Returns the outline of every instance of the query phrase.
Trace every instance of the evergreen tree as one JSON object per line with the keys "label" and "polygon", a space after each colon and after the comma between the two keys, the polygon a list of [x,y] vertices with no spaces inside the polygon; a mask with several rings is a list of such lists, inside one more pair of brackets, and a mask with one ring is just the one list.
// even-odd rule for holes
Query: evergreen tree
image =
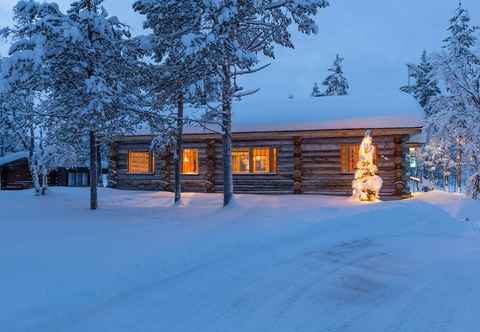
{"label": "evergreen tree", "polygon": [[72,3],[67,12],[67,21],[64,33],[68,38],[53,40],[58,50],[46,63],[49,70],[49,80],[52,98],[50,107],[60,119],[66,119],[59,128],[62,133],[72,133],[71,140],[89,135],[90,162],[91,209],[97,208],[98,157],[98,140],[108,143],[110,138],[114,135],[131,132],[137,124],[143,105],[141,90],[141,81],[138,75],[132,75],[139,69],[137,45],[131,43],[129,28],[115,17],[110,17],[102,4],[103,0],[79,0]]}
{"label": "evergreen tree", "polygon": [[[317,27],[313,19],[318,10],[329,5],[327,0],[258,1],[254,0],[239,1],[194,0],[176,1],[146,0],[141,2],[145,7],[146,15],[156,16],[156,20],[167,29],[171,27],[170,36],[181,41],[185,49],[183,62],[193,62],[197,59],[202,59],[202,64],[207,70],[210,79],[217,83],[210,87],[218,103],[204,103],[207,110],[204,119],[210,125],[214,124],[220,129],[223,145],[224,205],[228,205],[233,197],[233,181],[231,160],[232,148],[232,103],[236,100],[256,92],[257,90],[245,90],[238,83],[240,75],[253,74],[266,66],[260,66],[260,54],[272,58],[275,45],[293,47],[289,27],[294,23],[303,34],[317,33]],[[171,17],[177,18],[174,22]]]}
{"label": "evergreen tree", "polygon": [[332,73],[324,80],[322,84],[327,87],[323,93],[317,94],[312,93],[312,95],[316,97],[329,96],[337,96],[348,95],[349,85],[347,80],[344,75],[343,68],[343,61],[344,59],[337,54],[334,62],[332,66],[327,70]]}
{"label": "evergreen tree", "polygon": [[[34,106],[40,107],[32,113],[36,127],[31,126],[32,142],[37,143],[37,148],[31,148],[31,159],[40,155],[36,160],[47,160],[45,153],[35,153],[38,149],[46,151],[46,143],[58,142],[57,148],[65,146],[86,146],[86,135],[90,136],[91,209],[97,208],[97,200],[98,138],[107,143],[113,135],[126,133],[134,129],[142,110],[141,82],[139,76],[132,73],[138,73],[138,46],[131,41],[128,27],[115,17],[110,17],[102,5],[102,0],[80,0],[72,3],[67,13],[63,14],[55,3],[41,3],[34,1],[19,1],[15,7],[14,17],[15,23],[14,27],[2,30],[2,34],[14,40],[8,58],[7,79],[11,90],[24,89],[31,98],[35,98]],[[42,131],[42,136],[33,136]]]}
{"label": "evergreen tree", "polygon": [[480,152],[480,144],[478,137],[480,130],[480,54],[477,47],[477,27],[471,25],[468,11],[460,5],[451,19],[448,30],[449,36],[444,40],[443,51],[433,55],[433,62],[441,87],[445,87],[440,94],[431,98],[427,106],[430,112],[426,119],[423,130],[429,144],[435,143],[449,149],[448,153],[454,161],[456,173],[456,187],[459,192],[461,188],[464,170],[474,174],[480,174],[480,165],[477,160]]}
{"label": "evergreen tree", "polygon": [[419,64],[407,64],[409,77],[415,80],[415,84],[401,87],[401,91],[410,94],[414,97],[425,112],[428,117],[431,111],[429,107],[431,98],[440,94],[440,90],[438,84],[435,74],[433,64],[431,63],[426,51],[424,51],[421,56],[421,60]]}
{"label": "evergreen tree", "polygon": [[448,30],[450,34],[443,42],[444,42],[443,48],[446,49],[451,56],[457,58],[472,58],[472,47],[476,44],[477,38],[475,34],[479,27],[477,26],[472,26],[470,22],[470,16],[468,10],[464,9],[460,0],[458,7],[456,8],[454,16],[449,21],[450,24]]}
{"label": "evergreen tree", "polygon": [[374,164],[374,160],[376,153],[376,149],[372,142],[372,138],[369,131],[367,131],[359,149],[359,156],[354,179],[352,184],[353,192],[353,198],[362,201],[373,201],[379,199],[380,190],[383,184],[383,180],[376,174],[378,170],[376,165]]}
{"label": "evergreen tree", "polygon": [[[154,121],[149,121],[150,126],[157,136],[154,140],[152,146],[153,150],[159,153],[173,152],[174,168],[174,202],[178,204],[181,198],[181,163],[183,140],[183,126],[191,120],[184,115],[184,107],[185,103],[194,104],[201,101],[204,90],[201,84],[209,80],[208,69],[203,56],[193,57],[187,55],[187,48],[181,35],[176,32],[185,30],[187,25],[196,23],[188,21],[195,15],[196,6],[195,2],[188,1],[178,2],[174,7],[163,1],[139,0],[133,4],[134,10],[145,16],[144,27],[149,29],[153,32],[148,35],[149,45],[156,63],[150,67],[153,79],[149,82],[148,87],[155,96],[155,107],[152,107]],[[197,27],[192,26],[194,31]]]}
{"label": "evergreen tree", "polygon": [[313,97],[317,97],[321,95],[321,92],[319,87],[317,83],[318,82],[315,82],[313,87],[312,90],[311,96]]}

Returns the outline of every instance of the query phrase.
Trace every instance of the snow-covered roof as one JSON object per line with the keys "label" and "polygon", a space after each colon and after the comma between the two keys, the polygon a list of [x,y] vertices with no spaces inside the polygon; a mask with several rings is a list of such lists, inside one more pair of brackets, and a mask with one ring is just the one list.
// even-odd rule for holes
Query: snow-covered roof
{"label": "snow-covered roof", "polygon": [[[274,100],[266,100],[261,96],[253,95],[233,103],[233,132],[257,132],[280,131],[311,130],[336,129],[394,128],[412,128],[421,127],[423,123],[423,115],[422,111],[416,102],[411,96],[398,92],[389,97],[381,96],[364,96],[354,95],[330,97],[279,98]],[[185,128],[184,133],[202,133],[208,131],[200,128]],[[137,135],[150,134],[148,129],[138,130]],[[390,100],[387,104],[378,100]]]}
{"label": "snow-covered roof", "polygon": [[23,159],[28,158],[28,152],[26,151],[22,151],[20,152],[13,153],[3,156],[5,157],[0,157],[0,167],[19,160]]}

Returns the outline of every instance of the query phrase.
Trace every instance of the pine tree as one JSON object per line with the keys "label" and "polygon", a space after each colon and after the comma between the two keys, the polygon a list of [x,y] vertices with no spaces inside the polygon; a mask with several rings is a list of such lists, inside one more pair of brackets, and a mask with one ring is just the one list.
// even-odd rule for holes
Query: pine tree
{"label": "pine tree", "polygon": [[[188,20],[195,16],[196,3],[189,1],[178,2],[174,7],[164,1],[137,0],[133,5],[134,10],[145,16],[144,27],[149,29],[153,32],[148,35],[149,42],[156,64],[150,67],[154,78],[148,86],[155,95],[156,107],[151,108],[154,112],[153,121],[149,121],[151,127],[157,136],[154,140],[153,149],[159,153],[165,153],[165,151],[173,151],[174,167],[174,203],[179,204],[181,197],[181,160],[183,141],[183,127],[189,120],[184,114],[184,107],[186,103],[193,104],[200,102],[199,98],[202,93],[199,82],[207,81],[210,75],[206,73],[208,69],[203,56],[192,57],[187,54],[187,48],[181,31],[186,31],[188,24],[196,25]],[[195,30],[195,25],[189,28]]]}
{"label": "pine tree", "polygon": [[[97,209],[97,196],[98,140],[107,143],[113,135],[127,133],[132,130],[138,121],[138,115],[141,111],[142,105],[139,80],[136,75],[138,61],[135,46],[131,43],[128,28],[115,17],[109,17],[105,9],[101,6],[103,0],[80,0],[72,3],[66,14],[61,13],[57,6],[52,6],[42,11],[34,12],[34,18],[39,21],[38,40],[42,41],[42,45],[38,46],[40,56],[36,58],[39,68],[47,75],[42,75],[45,79],[44,85],[49,87],[41,92],[47,93],[48,103],[48,116],[55,120],[55,126],[49,133],[54,133],[71,145],[84,145],[87,141],[85,136],[89,136],[90,154],[91,209]],[[42,29],[42,24],[48,20],[53,21],[50,25],[51,29]]]}
{"label": "pine tree", "polygon": [[464,9],[460,0],[458,7],[456,8],[454,16],[450,20],[448,30],[450,34],[443,42],[444,42],[443,48],[446,49],[451,56],[457,58],[470,58],[472,55],[472,50],[477,40],[476,33],[479,28],[478,26],[472,26],[470,23],[471,19],[468,10]]}
{"label": "pine tree", "polygon": [[401,91],[410,94],[414,97],[425,112],[426,116],[429,116],[431,111],[429,107],[431,98],[440,94],[440,90],[438,84],[435,74],[433,65],[430,60],[426,51],[424,51],[421,56],[421,60],[419,64],[408,64],[409,78],[415,79],[415,84],[401,87]]}
{"label": "pine tree", "polygon": [[[213,93],[218,103],[205,103],[206,112],[204,118],[208,125],[215,125],[220,128],[223,143],[224,205],[228,205],[233,197],[233,181],[231,160],[232,148],[232,106],[234,101],[254,93],[258,89],[246,90],[238,84],[240,75],[252,74],[265,67],[260,65],[260,55],[273,58],[274,45],[293,47],[289,30],[290,25],[296,24],[301,32],[308,34],[315,33],[317,29],[313,16],[322,8],[327,7],[329,3],[325,0],[257,1],[253,0],[241,1],[187,0],[178,2],[155,0],[139,1],[147,7],[145,15],[157,16],[160,25],[171,26],[170,35],[181,41],[185,48],[185,52],[182,56],[184,62],[195,61],[194,59],[202,59],[202,67],[207,68],[208,77],[214,82],[208,94]],[[181,19],[174,21],[169,20],[173,16]]]}
{"label": "pine tree", "polygon": [[348,95],[349,85],[347,80],[344,75],[343,68],[343,61],[344,59],[337,54],[333,65],[327,70],[332,73],[321,83],[327,88],[323,93],[315,94],[311,94],[316,97],[331,96],[337,96]]}
{"label": "pine tree", "polygon": [[459,4],[454,15],[450,20],[448,31],[449,35],[444,41],[442,52],[433,55],[433,62],[440,84],[444,88],[440,95],[430,98],[428,106],[430,113],[426,119],[423,131],[430,145],[434,141],[449,148],[449,154],[454,161],[456,173],[456,187],[459,192],[462,186],[462,175],[465,169],[469,169],[469,173],[478,173],[480,165],[475,161],[480,149],[480,143],[477,136],[480,131],[480,75],[480,56],[477,46],[477,27],[471,25],[468,11]]}
{"label": "pine tree", "polygon": [[316,97],[321,96],[321,92],[319,87],[317,83],[318,82],[315,82],[313,87],[312,90],[311,96],[314,97]]}
{"label": "pine tree", "polygon": [[377,167],[374,163],[376,152],[375,146],[372,143],[372,139],[370,135],[370,131],[367,131],[359,149],[359,157],[355,174],[355,177],[352,184],[353,192],[353,198],[362,201],[370,201],[377,200],[379,197],[380,190],[383,184],[383,180],[377,175]]}

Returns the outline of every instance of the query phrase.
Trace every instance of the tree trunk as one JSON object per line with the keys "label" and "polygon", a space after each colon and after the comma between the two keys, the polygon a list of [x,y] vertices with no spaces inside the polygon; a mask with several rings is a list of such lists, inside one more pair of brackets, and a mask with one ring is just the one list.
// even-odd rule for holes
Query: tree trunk
{"label": "tree trunk", "polygon": [[94,210],[98,208],[97,195],[97,152],[96,135],[95,131],[91,130],[89,134],[90,136],[90,209]]}
{"label": "tree trunk", "polygon": [[34,130],[32,126],[30,128],[30,134],[29,155],[29,161],[28,159],[30,171],[31,174],[33,187],[34,187],[35,195],[39,195],[41,192],[40,182],[39,179],[37,163],[34,156],[35,150],[35,143]]}
{"label": "tree trunk", "polygon": [[183,141],[183,132],[184,118],[183,120],[184,106],[183,93],[179,93],[177,101],[177,112],[176,137],[176,144],[174,158],[174,203],[179,204],[181,200],[181,164]]}
{"label": "tree trunk", "polygon": [[471,198],[476,200],[479,199],[480,191],[480,173],[476,173],[471,179],[472,183],[470,184],[471,186]]}
{"label": "tree trunk", "polygon": [[448,179],[449,177],[447,172],[444,172],[443,179],[444,187],[444,191],[449,192],[449,186]]}
{"label": "tree trunk", "polygon": [[462,178],[462,168],[461,170],[462,164],[462,152],[460,146],[460,144],[457,144],[456,155],[456,192],[459,193],[461,192]]}
{"label": "tree trunk", "polygon": [[97,142],[96,152],[97,154],[97,186],[99,187],[103,187],[102,174],[102,167],[101,150],[101,146],[99,142]]}
{"label": "tree trunk", "polygon": [[230,203],[233,197],[233,180],[231,159],[232,151],[232,138],[231,103],[232,100],[231,89],[230,69],[228,65],[224,65],[223,68],[224,75],[223,82],[222,101],[222,105],[223,145],[223,157],[224,185],[223,183],[224,200],[223,205],[226,206]]}
{"label": "tree trunk", "polygon": [[42,183],[41,194],[44,195],[45,195],[48,189],[48,174],[42,174]]}

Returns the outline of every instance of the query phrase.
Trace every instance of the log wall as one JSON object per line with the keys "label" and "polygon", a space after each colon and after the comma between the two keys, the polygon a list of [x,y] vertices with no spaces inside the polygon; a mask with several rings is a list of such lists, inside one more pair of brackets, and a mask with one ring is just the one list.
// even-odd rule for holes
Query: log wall
{"label": "log wall", "polygon": [[[261,139],[260,134],[252,135],[244,134],[234,138],[233,148],[250,147],[272,147],[277,149],[277,171],[273,174],[234,174],[234,189],[236,193],[317,194],[340,195],[351,195],[351,188],[354,175],[342,173],[340,161],[341,144],[360,144],[364,134],[360,132],[358,136],[338,135],[334,137],[295,134],[290,136],[284,135],[276,137],[271,135]],[[171,191],[173,187],[173,169],[171,153],[167,153],[155,161],[155,171],[150,174],[127,174],[128,150],[144,151],[149,149],[151,137],[143,136],[142,137],[122,138],[113,145],[112,155],[115,159],[111,164],[115,169],[111,169],[113,187],[124,189],[159,190]],[[186,192],[221,192],[223,185],[223,162],[221,138],[213,135],[207,136],[184,135],[184,148],[198,148],[199,175],[182,175],[182,190]],[[403,165],[406,135],[394,134],[390,135],[385,134],[372,137],[377,149],[379,174],[384,182],[381,197],[402,196],[407,195],[406,188],[405,169]]]}

